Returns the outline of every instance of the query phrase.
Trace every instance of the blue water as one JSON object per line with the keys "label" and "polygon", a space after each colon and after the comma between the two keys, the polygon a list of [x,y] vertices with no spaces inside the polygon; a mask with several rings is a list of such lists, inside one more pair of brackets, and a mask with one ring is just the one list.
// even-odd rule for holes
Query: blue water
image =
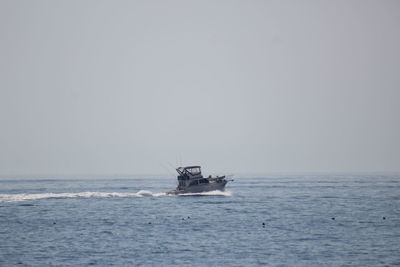
{"label": "blue water", "polygon": [[206,266],[391,266],[400,265],[400,176],[392,175],[298,175],[253,178],[236,177],[234,182],[228,184],[225,193],[215,192],[202,196],[167,196],[162,193],[173,188],[176,184],[171,178],[131,179],[31,180],[18,181],[0,180],[0,266],[45,266],[128,265],[163,266],[167,265]]}

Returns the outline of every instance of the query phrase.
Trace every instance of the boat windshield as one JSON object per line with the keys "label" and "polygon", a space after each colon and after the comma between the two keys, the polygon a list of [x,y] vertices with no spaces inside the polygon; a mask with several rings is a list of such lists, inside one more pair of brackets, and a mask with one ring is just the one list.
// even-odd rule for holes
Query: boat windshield
{"label": "boat windshield", "polygon": [[194,167],[196,168],[190,168],[186,169],[187,171],[193,175],[197,175],[201,173],[201,171],[199,167]]}

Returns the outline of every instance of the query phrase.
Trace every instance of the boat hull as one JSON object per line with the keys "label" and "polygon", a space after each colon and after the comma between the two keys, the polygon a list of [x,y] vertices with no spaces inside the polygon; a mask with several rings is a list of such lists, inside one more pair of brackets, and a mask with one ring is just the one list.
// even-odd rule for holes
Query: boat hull
{"label": "boat hull", "polygon": [[187,187],[184,189],[178,190],[178,189],[167,192],[169,194],[178,194],[193,193],[197,193],[213,191],[219,190],[220,191],[224,191],[227,181],[222,181],[218,183],[217,182],[206,184],[195,185]]}

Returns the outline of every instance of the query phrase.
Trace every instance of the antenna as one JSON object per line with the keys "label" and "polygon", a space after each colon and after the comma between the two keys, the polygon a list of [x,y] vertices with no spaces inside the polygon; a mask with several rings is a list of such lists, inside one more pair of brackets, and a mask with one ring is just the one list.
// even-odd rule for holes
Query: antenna
{"label": "antenna", "polygon": [[169,169],[171,168],[167,168],[164,164],[161,164],[164,169],[168,171],[167,172],[173,177],[176,175]]}
{"label": "antenna", "polygon": [[170,168],[175,169],[177,167],[173,167],[175,166],[169,162],[167,162],[170,167]]}

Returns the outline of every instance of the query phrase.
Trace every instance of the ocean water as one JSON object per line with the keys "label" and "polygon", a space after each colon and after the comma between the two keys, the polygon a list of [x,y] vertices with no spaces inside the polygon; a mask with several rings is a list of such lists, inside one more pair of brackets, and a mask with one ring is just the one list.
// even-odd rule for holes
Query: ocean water
{"label": "ocean water", "polygon": [[127,266],[291,266],[400,266],[400,176],[392,175],[274,175],[256,178],[236,177],[234,182],[227,184],[226,191],[182,196],[169,196],[163,193],[175,187],[175,180],[166,177],[142,179],[18,180],[0,180],[0,266]]}

